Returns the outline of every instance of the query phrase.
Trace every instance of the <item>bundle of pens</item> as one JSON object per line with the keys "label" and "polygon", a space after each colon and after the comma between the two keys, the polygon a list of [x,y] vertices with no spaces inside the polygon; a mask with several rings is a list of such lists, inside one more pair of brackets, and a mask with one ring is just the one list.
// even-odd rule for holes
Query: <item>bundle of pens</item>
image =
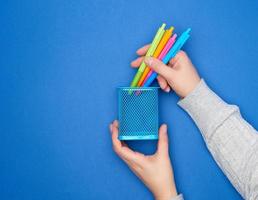
{"label": "bundle of pens", "polygon": [[[151,56],[160,60],[165,64],[167,64],[171,58],[172,59],[178,53],[184,44],[190,36],[189,34],[191,30],[189,27],[176,41],[177,35],[177,34],[172,35],[174,28],[175,27],[172,27],[166,30],[165,29],[166,24],[162,24],[162,25],[158,30],[151,44],[151,45],[146,54],[146,56]],[[143,61],[140,66],[132,82],[130,87],[146,87],[150,86],[157,76],[157,73],[151,70]]]}

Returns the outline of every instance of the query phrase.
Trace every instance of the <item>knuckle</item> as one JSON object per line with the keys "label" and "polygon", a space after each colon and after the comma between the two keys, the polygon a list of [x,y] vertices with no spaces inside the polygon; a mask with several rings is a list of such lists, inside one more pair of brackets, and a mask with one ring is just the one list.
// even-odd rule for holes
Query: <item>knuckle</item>
{"label": "knuckle", "polygon": [[177,55],[179,56],[177,57],[187,57],[187,55],[185,51],[181,50],[180,50]]}
{"label": "knuckle", "polygon": [[162,65],[163,65],[163,63],[156,59],[153,59],[153,65],[154,65],[158,67]]}

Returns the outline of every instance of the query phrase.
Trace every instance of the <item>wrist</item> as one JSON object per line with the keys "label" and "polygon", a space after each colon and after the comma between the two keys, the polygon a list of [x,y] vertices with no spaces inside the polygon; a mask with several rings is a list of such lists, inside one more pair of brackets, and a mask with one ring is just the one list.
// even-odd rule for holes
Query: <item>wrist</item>
{"label": "wrist", "polygon": [[162,193],[155,195],[154,193],[155,200],[169,200],[177,196],[178,195],[177,191],[175,187],[173,187],[169,190],[164,192],[164,190]]}
{"label": "wrist", "polygon": [[197,77],[193,78],[189,84],[188,85],[187,83],[188,87],[186,87],[182,95],[181,94],[181,98],[183,98],[187,96],[198,86],[201,81],[201,79],[198,75]]}

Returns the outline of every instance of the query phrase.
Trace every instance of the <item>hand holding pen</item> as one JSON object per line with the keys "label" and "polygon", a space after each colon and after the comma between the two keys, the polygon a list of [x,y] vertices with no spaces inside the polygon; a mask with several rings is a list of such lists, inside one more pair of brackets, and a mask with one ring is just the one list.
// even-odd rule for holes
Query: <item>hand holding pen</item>
{"label": "hand holding pen", "polygon": [[131,66],[136,68],[140,65],[143,60],[153,71],[159,74],[157,78],[158,82],[160,86],[164,91],[168,92],[172,89],[182,98],[191,92],[200,81],[200,78],[195,68],[185,52],[179,51],[175,57],[168,61],[168,64],[166,65],[161,61],[155,58],[149,57],[144,57],[150,45],[146,45],[138,50],[137,53],[140,57],[135,60],[131,62]]}

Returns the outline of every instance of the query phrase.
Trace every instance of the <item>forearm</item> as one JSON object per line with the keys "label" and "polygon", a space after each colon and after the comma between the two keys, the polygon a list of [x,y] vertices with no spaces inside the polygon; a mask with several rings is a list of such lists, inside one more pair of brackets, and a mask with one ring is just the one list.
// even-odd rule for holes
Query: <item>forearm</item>
{"label": "forearm", "polygon": [[241,116],[238,107],[226,103],[207,87],[204,81],[201,81],[192,93],[179,102],[180,106],[189,113],[199,128],[206,143],[211,153],[218,164],[242,196],[247,199],[253,199],[256,197],[258,189],[258,146],[256,130],[245,121]]}

